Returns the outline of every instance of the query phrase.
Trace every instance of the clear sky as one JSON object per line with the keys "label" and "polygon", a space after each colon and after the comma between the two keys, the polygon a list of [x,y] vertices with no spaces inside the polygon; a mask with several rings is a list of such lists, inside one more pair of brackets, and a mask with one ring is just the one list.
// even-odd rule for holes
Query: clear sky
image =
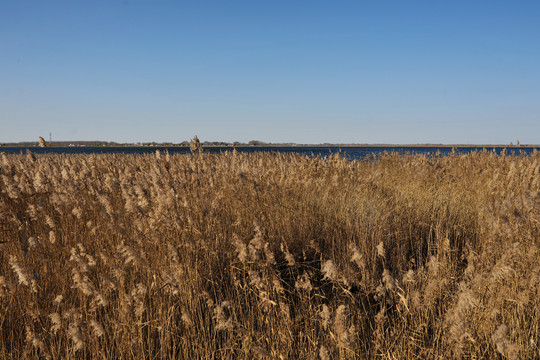
{"label": "clear sky", "polygon": [[403,0],[397,1],[282,0],[262,1],[69,0],[1,0],[0,5],[0,142],[35,140],[40,136],[57,140],[99,140],[125,142],[182,142],[197,134],[202,141],[250,141],[313,143],[502,143],[515,142],[540,144],[540,1]]}

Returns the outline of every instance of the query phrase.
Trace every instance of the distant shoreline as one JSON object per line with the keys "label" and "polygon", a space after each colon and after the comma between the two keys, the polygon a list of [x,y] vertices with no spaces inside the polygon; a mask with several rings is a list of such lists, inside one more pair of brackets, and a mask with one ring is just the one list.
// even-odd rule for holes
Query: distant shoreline
{"label": "distant shoreline", "polygon": [[[394,147],[403,147],[412,148],[416,147],[461,148],[532,148],[540,147],[540,144],[522,144],[518,145],[500,144],[432,144],[428,143],[424,144],[333,144],[329,143],[317,144],[276,143],[259,143],[255,144],[241,143],[209,142],[203,142],[201,145],[208,148],[213,147],[228,147],[232,148],[241,147],[251,147],[255,148],[262,147],[327,147],[350,148],[367,147],[371,148]],[[62,141],[49,143],[46,147],[116,147],[120,148],[129,147],[182,148],[189,147],[189,144],[183,143],[174,144],[170,143],[121,143],[94,141],[78,141],[74,142]],[[0,148],[4,147],[39,148],[38,142],[18,142],[16,143],[0,143]]]}

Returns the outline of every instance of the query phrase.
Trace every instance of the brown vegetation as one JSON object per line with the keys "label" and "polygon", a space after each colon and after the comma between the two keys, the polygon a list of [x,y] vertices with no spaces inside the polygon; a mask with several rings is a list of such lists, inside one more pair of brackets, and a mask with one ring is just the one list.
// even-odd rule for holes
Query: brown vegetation
{"label": "brown vegetation", "polygon": [[243,153],[231,152],[222,154],[174,155],[1,155],[0,164],[0,358],[38,358],[293,359],[539,358],[540,290],[539,230],[540,226],[540,153],[520,157],[481,153],[435,157],[389,154],[361,161],[350,161],[338,155],[323,159],[287,154]]}

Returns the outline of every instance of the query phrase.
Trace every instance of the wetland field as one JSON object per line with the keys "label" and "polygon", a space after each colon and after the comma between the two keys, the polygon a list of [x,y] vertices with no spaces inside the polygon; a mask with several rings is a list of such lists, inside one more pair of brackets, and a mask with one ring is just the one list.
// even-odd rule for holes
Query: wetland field
{"label": "wetland field", "polygon": [[0,155],[0,359],[12,359],[417,359],[540,359],[540,152],[517,155],[484,151],[443,155],[385,153],[354,161],[337,153],[324,157],[282,153],[228,151],[221,153],[170,154],[165,152],[142,154],[4,154]]}

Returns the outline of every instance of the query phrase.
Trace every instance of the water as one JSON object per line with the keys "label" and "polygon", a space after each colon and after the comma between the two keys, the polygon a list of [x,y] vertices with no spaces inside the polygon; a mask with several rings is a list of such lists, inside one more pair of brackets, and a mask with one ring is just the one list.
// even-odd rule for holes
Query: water
{"label": "water", "polygon": [[[320,156],[324,157],[336,153],[340,152],[351,159],[362,159],[367,156],[381,154],[385,152],[391,153],[393,152],[407,154],[447,155],[452,153],[452,147],[421,146],[355,147],[335,147],[313,146],[263,146],[259,147],[245,146],[234,147],[230,146],[222,147],[204,147],[204,152],[209,153],[218,153],[228,151],[235,149],[240,152],[274,152],[304,154],[310,156]],[[0,152],[16,154],[25,154],[28,149],[35,154],[53,153],[62,154],[108,154],[113,153],[136,154],[143,154],[154,153],[159,149],[162,153],[166,151],[172,154],[186,154],[190,153],[190,147],[153,147],[131,146],[129,147],[49,147],[45,148],[33,147],[0,147]],[[506,148],[504,147],[455,147],[455,152],[459,154],[477,151],[494,151],[499,154]],[[508,155],[532,154],[534,150],[540,151],[540,147],[526,147],[518,148],[514,147],[505,149]]]}

